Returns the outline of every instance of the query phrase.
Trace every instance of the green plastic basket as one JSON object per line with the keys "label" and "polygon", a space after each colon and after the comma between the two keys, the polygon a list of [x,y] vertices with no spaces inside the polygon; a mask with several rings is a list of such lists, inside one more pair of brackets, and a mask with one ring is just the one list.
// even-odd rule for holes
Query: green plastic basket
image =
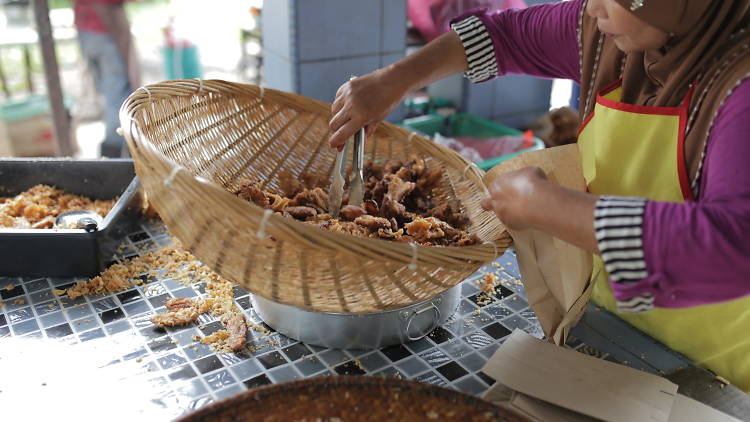
{"label": "green plastic basket", "polygon": [[[444,136],[464,136],[478,138],[505,136],[519,136],[523,134],[521,131],[507,127],[468,113],[459,113],[448,117],[432,114],[404,120],[401,125],[409,129],[431,137],[438,133]],[[518,151],[476,163],[482,170],[486,171],[504,161],[529,151],[544,149],[544,142],[540,139],[534,136],[534,145]]]}

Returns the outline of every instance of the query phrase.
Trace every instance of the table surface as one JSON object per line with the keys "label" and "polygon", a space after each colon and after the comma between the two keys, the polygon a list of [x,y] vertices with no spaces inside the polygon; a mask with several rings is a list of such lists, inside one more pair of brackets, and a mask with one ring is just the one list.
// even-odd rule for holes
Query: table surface
{"label": "table surface", "polygon": [[[189,287],[170,279],[156,279],[123,292],[70,299],[53,295],[52,288],[68,288],[76,279],[0,277],[0,295],[5,305],[0,308],[0,414],[40,420],[44,417],[74,416],[82,421],[107,415],[107,420],[123,420],[146,416],[146,420],[169,420],[253,387],[303,378],[338,374],[393,376],[444,386],[475,395],[483,394],[493,382],[480,369],[513,329],[521,329],[539,338],[543,335],[534,313],[528,307],[512,250],[462,282],[462,298],[456,313],[444,324],[419,341],[371,351],[333,350],[303,344],[275,332],[266,339],[251,331],[248,339],[252,352],[217,354],[192,339],[197,334],[208,334],[221,328],[221,323],[208,315],[202,315],[197,323],[185,327],[157,328],[148,320],[155,312],[164,312],[163,302],[170,297],[194,297],[203,293],[204,283],[197,281]],[[607,312],[590,307],[568,341],[569,348],[654,373],[662,373],[690,363]],[[154,250],[171,242],[164,225],[145,222],[139,231],[130,235],[120,260],[136,255],[136,250]],[[490,271],[504,281],[494,303],[479,307],[477,280]],[[251,321],[262,323],[251,307],[249,293],[235,286],[235,301]]]}

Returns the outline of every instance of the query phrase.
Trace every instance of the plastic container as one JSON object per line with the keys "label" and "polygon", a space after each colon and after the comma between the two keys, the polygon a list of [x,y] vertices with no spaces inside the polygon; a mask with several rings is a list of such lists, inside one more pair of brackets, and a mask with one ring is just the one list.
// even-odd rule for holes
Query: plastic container
{"label": "plastic container", "polygon": [[[482,138],[505,136],[522,136],[524,132],[466,113],[460,113],[445,117],[437,115],[422,116],[404,120],[401,125],[409,129],[431,137],[438,133],[446,137],[458,136]],[[486,171],[504,161],[528,151],[544,149],[544,144],[541,139],[534,137],[534,146],[518,151],[476,163],[481,169]]]}
{"label": "plastic container", "polygon": [[135,174],[132,159],[92,160],[50,159],[2,159],[0,163],[0,196],[13,196],[37,184],[48,184],[78,195],[83,195],[93,199],[111,199],[119,195],[118,200],[96,230],[89,232],[83,229],[22,229],[0,228],[0,276],[72,277],[92,277],[108,266],[117,247],[123,239],[137,227],[142,219],[143,197],[139,190],[140,184]]}
{"label": "plastic container", "polygon": [[[58,147],[55,141],[53,124],[47,95],[35,94],[23,99],[10,100],[0,104],[0,156],[34,157],[39,156],[54,156],[58,154]],[[70,101],[66,101],[66,106],[70,107]]]}

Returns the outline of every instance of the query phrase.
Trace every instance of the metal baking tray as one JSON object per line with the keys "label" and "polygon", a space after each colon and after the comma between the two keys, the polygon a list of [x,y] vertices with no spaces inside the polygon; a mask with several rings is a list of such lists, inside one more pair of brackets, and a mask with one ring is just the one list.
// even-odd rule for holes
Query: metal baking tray
{"label": "metal baking tray", "polygon": [[61,159],[4,159],[0,159],[0,196],[13,196],[39,184],[48,184],[72,193],[95,199],[113,199],[119,195],[119,200],[92,233],[82,229],[16,229],[0,228],[0,276],[79,277],[91,277],[96,275],[109,264],[116,249],[122,240],[136,228],[142,217],[143,199],[131,159],[83,160]]}

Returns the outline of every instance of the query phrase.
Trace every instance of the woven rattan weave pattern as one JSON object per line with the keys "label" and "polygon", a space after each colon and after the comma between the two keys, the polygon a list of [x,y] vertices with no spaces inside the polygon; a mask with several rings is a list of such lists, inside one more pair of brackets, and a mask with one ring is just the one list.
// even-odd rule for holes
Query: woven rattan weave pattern
{"label": "woven rattan weave pattern", "polygon": [[327,146],[330,105],[309,98],[261,87],[214,80],[178,80],[149,85],[136,91],[125,101],[120,112],[122,128],[147,195],[171,231],[195,255],[216,272],[252,292],[275,301],[313,311],[360,313],[403,307],[431,297],[460,282],[486,262],[502,254],[512,241],[502,225],[492,214],[481,209],[480,202],[484,194],[483,172],[458,154],[395,125],[381,124],[366,146],[366,157],[375,160],[416,156],[444,169],[443,181],[436,191],[436,202],[460,199],[472,222],[468,232],[477,234],[484,244],[459,247],[424,247],[334,233],[270,213],[231,194],[241,178],[263,181],[265,187],[276,190],[282,173],[303,174],[331,174],[335,153]]}

